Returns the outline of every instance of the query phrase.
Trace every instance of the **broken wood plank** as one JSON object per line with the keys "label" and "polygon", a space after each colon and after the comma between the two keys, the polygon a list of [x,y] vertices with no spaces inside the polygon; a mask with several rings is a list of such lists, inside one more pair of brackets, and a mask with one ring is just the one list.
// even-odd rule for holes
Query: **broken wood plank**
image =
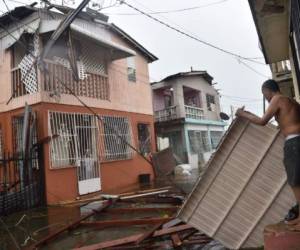
{"label": "broken wood plank", "polygon": [[148,196],[159,194],[165,193],[169,192],[168,188],[167,190],[162,190],[148,193],[140,194],[131,195],[127,196],[120,197],[120,200],[126,200],[136,198]]}
{"label": "broken wood plank", "polygon": [[168,221],[174,218],[172,217],[170,218],[154,218],[136,219],[120,220],[94,221],[82,221],[80,224],[84,226],[93,226],[100,227],[123,226],[142,225],[154,224],[167,222]]}
{"label": "broken wood plank", "polygon": [[[102,249],[115,246],[122,245],[135,242],[144,235],[142,234],[136,234],[134,235],[114,240],[98,243],[91,245],[79,248],[75,248],[74,250],[91,250]],[[154,232],[153,237],[157,237],[166,235],[182,231],[189,229],[192,229],[192,227],[188,225],[182,225],[174,227],[160,230]]]}
{"label": "broken wood plank", "polygon": [[183,222],[178,218],[176,218],[166,223],[161,227],[164,228],[169,228],[177,225]]}
{"label": "broken wood plank", "polygon": [[171,237],[174,247],[177,247],[182,245],[182,242],[178,234],[176,233],[172,234],[171,233]]}
{"label": "broken wood plank", "polygon": [[182,204],[182,200],[175,198],[169,198],[151,197],[142,197],[138,198],[134,198],[126,200],[121,200],[118,202],[137,203],[150,203],[165,204],[180,205]]}
{"label": "broken wood plank", "polygon": [[153,192],[165,190],[171,189],[173,187],[169,186],[165,186],[167,187],[158,188],[150,189],[142,190],[138,190],[138,191],[123,193],[117,195],[121,197],[126,196],[138,194],[141,194]]}
{"label": "broken wood plank", "polygon": [[147,212],[160,211],[164,211],[175,212],[180,208],[177,206],[171,206],[167,207],[135,207],[117,208],[110,208],[104,211],[106,213],[116,213],[120,214],[123,213],[140,212]]}
{"label": "broken wood plank", "polygon": [[141,244],[141,242],[150,237],[154,234],[154,232],[158,230],[161,226],[164,223],[159,223],[157,224],[152,228],[141,236],[135,243],[137,245]]}
{"label": "broken wood plank", "polygon": [[[34,245],[29,246],[29,249],[35,249],[45,244],[49,241],[52,240],[62,233],[68,230],[73,229],[79,225],[84,220],[94,215],[95,213],[95,211],[93,211],[76,220],[69,225],[65,226],[58,230],[50,234],[38,241],[33,244]],[[111,205],[112,202],[110,201],[105,201],[101,206],[101,207],[97,209],[98,212],[105,209],[106,208]]]}

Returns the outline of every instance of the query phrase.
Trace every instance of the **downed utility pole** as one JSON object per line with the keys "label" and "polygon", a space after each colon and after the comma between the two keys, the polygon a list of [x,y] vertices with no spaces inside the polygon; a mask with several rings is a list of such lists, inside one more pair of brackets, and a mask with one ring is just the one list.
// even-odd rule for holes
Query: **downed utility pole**
{"label": "downed utility pole", "polygon": [[89,2],[91,0],[83,0],[77,8],[73,10],[63,19],[58,27],[51,36],[49,40],[46,44],[45,47],[41,53],[39,60],[39,67],[43,67],[43,61],[51,49],[52,47],[59,38],[66,30],[75,19],[77,16]]}

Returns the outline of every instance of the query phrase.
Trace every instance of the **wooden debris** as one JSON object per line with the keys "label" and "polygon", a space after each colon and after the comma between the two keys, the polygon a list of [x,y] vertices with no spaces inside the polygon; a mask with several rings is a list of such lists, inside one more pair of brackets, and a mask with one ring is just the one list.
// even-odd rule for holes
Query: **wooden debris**
{"label": "wooden debris", "polygon": [[159,223],[155,225],[155,226],[145,233],[139,238],[137,240],[135,243],[137,245],[141,244],[141,242],[150,237],[154,234],[154,232],[158,230],[161,226],[164,223]]}
{"label": "wooden debris", "polygon": [[174,219],[166,223],[161,227],[164,228],[169,228],[177,225],[183,222],[179,219],[177,218]]}
{"label": "wooden debris", "polygon": [[[108,241],[91,245],[79,248],[76,248],[76,250],[91,250],[102,249],[115,246],[122,245],[130,243],[133,243],[139,240],[144,234],[138,234],[127,237],[121,238],[116,240]],[[180,226],[164,229],[159,230],[154,232],[153,237],[157,237],[166,235],[182,231],[189,229],[193,228],[192,227],[188,225],[180,225]]]}
{"label": "wooden debris", "polygon": [[159,188],[151,189],[141,190],[133,192],[122,193],[117,196],[121,196],[120,197],[126,196],[138,194],[143,194],[153,192],[165,190],[168,190],[172,188],[171,186],[165,186],[167,187]]}
{"label": "wooden debris", "polygon": [[163,190],[157,191],[146,193],[141,194],[137,194],[126,196],[120,197],[120,200],[126,200],[136,198],[148,196],[159,194],[165,193],[169,192],[168,188],[167,190]]}
{"label": "wooden debris", "polygon": [[172,234],[171,233],[171,237],[174,247],[177,247],[182,245],[182,242],[178,234],[176,233]]}
{"label": "wooden debris", "polygon": [[139,219],[119,220],[114,220],[94,221],[83,221],[79,224],[86,226],[90,226],[103,227],[110,227],[119,226],[117,227],[123,226],[142,225],[154,224],[166,222],[174,218],[148,218],[144,219]]}
{"label": "wooden debris", "polygon": [[175,212],[180,208],[177,206],[170,206],[168,207],[135,207],[117,208],[111,208],[107,209],[104,211],[103,212],[107,213],[111,213],[115,214],[115,213],[119,214],[123,213],[140,212],[145,212],[162,211]]}

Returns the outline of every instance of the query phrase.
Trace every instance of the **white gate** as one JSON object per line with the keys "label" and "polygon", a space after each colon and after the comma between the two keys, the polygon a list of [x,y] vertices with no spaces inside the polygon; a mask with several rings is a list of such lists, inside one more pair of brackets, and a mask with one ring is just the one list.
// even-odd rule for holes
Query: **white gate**
{"label": "white gate", "polygon": [[81,195],[90,193],[95,192],[101,190],[100,173],[99,169],[100,169],[98,158],[97,142],[98,138],[98,128],[96,124],[95,118],[91,116],[86,116],[84,115],[79,117],[79,122],[76,118],[76,133],[77,137],[76,150],[76,161],[78,181],[79,194]]}

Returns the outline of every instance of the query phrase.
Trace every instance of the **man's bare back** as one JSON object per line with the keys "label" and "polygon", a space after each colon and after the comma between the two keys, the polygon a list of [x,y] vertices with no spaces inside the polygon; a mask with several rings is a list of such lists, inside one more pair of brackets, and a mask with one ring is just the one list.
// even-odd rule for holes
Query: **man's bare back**
{"label": "man's bare back", "polygon": [[[287,136],[293,134],[300,134],[300,105],[294,100],[290,98],[284,96],[280,94],[278,94],[273,97],[270,104],[270,108],[272,108],[271,105],[275,105],[275,109],[278,111],[274,114],[276,121],[277,121],[282,132],[285,136]],[[274,98],[274,103],[273,101]]]}

